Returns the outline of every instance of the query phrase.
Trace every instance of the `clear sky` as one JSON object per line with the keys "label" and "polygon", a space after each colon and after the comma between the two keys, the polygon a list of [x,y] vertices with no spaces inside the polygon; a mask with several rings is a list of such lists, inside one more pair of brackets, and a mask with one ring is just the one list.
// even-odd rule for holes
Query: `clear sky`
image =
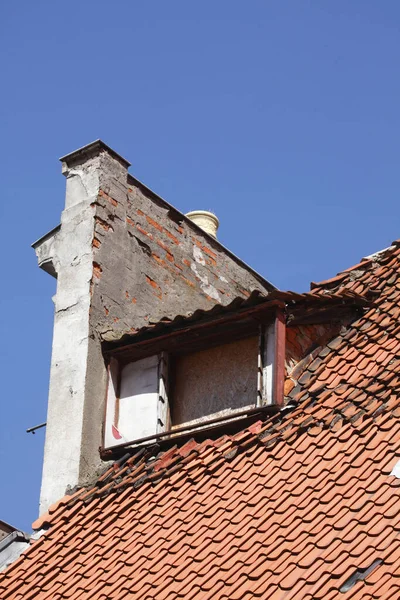
{"label": "clear sky", "polygon": [[0,52],[1,59],[0,131],[2,257],[0,306],[2,339],[1,350],[2,388],[0,430],[0,457],[1,469],[0,518],[28,531],[37,514],[44,438],[43,429],[34,436],[25,433],[25,429],[46,420],[55,281],[37,268],[31,243],[58,223],[63,206],[65,183],[57,158],[99,137],[132,162],[131,172],[183,212],[195,209],[213,209],[221,219],[220,241],[280,288],[305,291],[311,280],[323,280],[400,237],[400,35],[400,5],[399,1],[345,0],[247,0],[160,1],[114,0],[71,0],[67,2],[19,0],[3,3],[0,12]]}

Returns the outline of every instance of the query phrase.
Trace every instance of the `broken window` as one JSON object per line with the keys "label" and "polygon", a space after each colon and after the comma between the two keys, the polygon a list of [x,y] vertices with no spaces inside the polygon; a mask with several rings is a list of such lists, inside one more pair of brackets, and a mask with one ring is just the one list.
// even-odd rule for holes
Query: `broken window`
{"label": "broken window", "polygon": [[115,359],[110,362],[104,439],[105,447],[109,447],[147,437],[166,430],[169,421],[168,410],[168,400],[166,396],[166,355],[163,353],[132,362],[122,366]]}

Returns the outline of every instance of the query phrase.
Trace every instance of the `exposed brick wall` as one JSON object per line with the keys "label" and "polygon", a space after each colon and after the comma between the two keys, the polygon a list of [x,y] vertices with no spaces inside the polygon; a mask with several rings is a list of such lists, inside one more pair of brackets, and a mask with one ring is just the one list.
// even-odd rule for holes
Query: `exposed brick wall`
{"label": "exposed brick wall", "polygon": [[116,181],[100,191],[95,206],[95,231],[93,241],[94,260],[93,269],[91,321],[94,328],[106,340],[117,339],[142,327],[165,317],[172,318],[179,314],[187,315],[200,308],[207,309],[218,303],[227,304],[238,296],[246,297],[255,289],[268,291],[258,278],[224,251],[218,244],[164,203],[130,178],[125,187],[121,181]]}

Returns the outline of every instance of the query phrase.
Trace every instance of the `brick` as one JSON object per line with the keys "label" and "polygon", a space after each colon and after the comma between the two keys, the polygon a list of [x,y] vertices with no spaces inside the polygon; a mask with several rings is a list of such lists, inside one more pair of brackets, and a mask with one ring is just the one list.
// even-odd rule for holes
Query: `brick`
{"label": "brick", "polygon": [[95,224],[99,226],[106,231],[110,231],[109,230],[113,231],[113,226],[103,219],[99,217],[95,217]]}
{"label": "brick", "polygon": [[179,241],[175,236],[166,229],[165,228],[165,233],[175,244],[179,245],[180,242]]}
{"label": "brick", "polygon": [[167,252],[169,252],[169,246],[168,246],[163,242],[159,239],[157,239],[156,242],[161,248]]}
{"label": "brick", "polygon": [[96,262],[93,262],[93,274],[96,278],[100,279],[102,273],[102,269],[101,265]]}
{"label": "brick", "polygon": [[160,299],[162,299],[162,294],[160,286],[156,283],[153,279],[146,275],[146,281],[155,291],[153,292],[155,296],[159,298]]}
{"label": "brick", "polygon": [[146,279],[147,283],[153,287],[154,288],[159,288],[158,284],[152,279],[148,276],[146,274]]}
{"label": "brick", "polygon": [[146,216],[146,219],[148,223],[159,231],[161,232],[163,231],[163,227],[157,222],[149,216]]}
{"label": "brick", "polygon": [[180,275],[181,279],[188,285],[191,287],[195,288],[196,287],[194,283],[182,275]]}
{"label": "brick", "polygon": [[197,238],[193,237],[192,238],[193,243],[198,247],[198,248],[203,249],[203,245],[202,244]]}
{"label": "brick", "polygon": [[142,234],[151,239],[153,239],[153,235],[145,230],[138,224],[136,226],[137,230],[141,232]]}
{"label": "brick", "polygon": [[117,201],[102,190],[100,190],[99,193],[100,196],[104,198],[109,202],[115,207],[118,206],[118,202]]}
{"label": "brick", "polygon": [[209,256],[215,260],[217,257],[216,253],[211,250],[207,247],[206,246],[202,246],[202,250]]}
{"label": "brick", "polygon": [[152,257],[158,264],[163,265],[165,264],[165,262],[164,260],[160,258],[160,256],[153,252],[152,255]]}

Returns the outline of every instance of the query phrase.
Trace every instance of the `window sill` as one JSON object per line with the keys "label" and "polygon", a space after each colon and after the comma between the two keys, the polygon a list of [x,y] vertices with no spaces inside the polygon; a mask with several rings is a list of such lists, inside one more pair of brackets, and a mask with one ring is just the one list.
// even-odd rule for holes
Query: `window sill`
{"label": "window sill", "polygon": [[111,460],[117,458],[123,454],[125,449],[131,449],[137,447],[149,446],[162,443],[166,446],[173,445],[178,441],[183,441],[187,438],[205,438],[210,437],[211,433],[221,435],[224,433],[232,433],[232,430],[239,430],[245,428],[257,420],[263,420],[278,413],[282,407],[275,404],[270,404],[263,406],[250,409],[202,422],[197,425],[192,424],[170,430],[149,436],[127,442],[108,448],[101,447],[99,450],[102,460]]}

